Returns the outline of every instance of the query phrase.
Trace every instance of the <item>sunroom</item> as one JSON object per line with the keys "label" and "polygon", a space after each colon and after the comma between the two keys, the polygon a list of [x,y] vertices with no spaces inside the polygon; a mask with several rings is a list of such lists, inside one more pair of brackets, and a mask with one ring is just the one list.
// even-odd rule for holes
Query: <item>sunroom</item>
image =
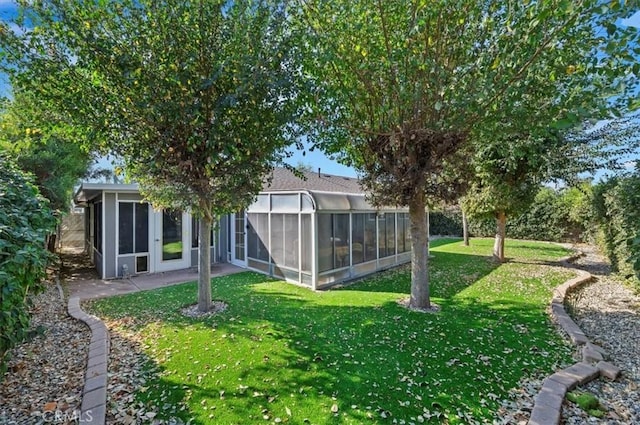
{"label": "sunroom", "polygon": [[395,208],[375,208],[367,201],[363,193],[347,193],[306,190],[262,192],[246,212],[246,267],[276,277],[317,289],[325,288],[340,282],[352,279],[408,262],[411,258],[411,247],[408,210]]}

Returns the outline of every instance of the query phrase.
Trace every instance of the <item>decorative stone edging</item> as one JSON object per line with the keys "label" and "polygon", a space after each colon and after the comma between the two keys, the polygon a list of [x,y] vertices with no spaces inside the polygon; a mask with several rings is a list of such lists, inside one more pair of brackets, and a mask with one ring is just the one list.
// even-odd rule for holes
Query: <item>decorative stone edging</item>
{"label": "decorative stone edging", "polygon": [[105,425],[108,378],[107,380],[107,367],[110,341],[108,331],[106,326],[98,317],[85,313],[80,307],[80,301],[78,297],[71,297],[68,302],[68,312],[72,317],[85,323],[91,330],[92,335],[89,347],[86,375],[82,398],[80,424]]}
{"label": "decorative stone edging", "polygon": [[[586,271],[575,269],[579,275],[555,288],[550,306],[551,315],[556,322],[567,334],[572,343],[577,347],[581,347],[583,360],[544,379],[542,388],[534,400],[534,405],[528,425],[556,425],[560,423],[562,405],[566,392],[572,390],[577,386],[585,384],[601,376],[614,380],[619,376],[620,369],[604,360],[608,357],[607,352],[601,347],[591,342],[580,328],[567,313],[564,306],[564,301],[567,294],[582,285],[592,280],[593,276]],[[566,267],[574,267],[571,262],[582,256],[581,252],[558,261]]]}

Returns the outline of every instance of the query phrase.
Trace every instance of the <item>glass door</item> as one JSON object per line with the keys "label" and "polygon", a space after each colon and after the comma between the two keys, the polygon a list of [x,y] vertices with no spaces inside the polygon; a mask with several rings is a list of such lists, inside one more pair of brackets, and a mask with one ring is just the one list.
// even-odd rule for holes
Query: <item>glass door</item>
{"label": "glass door", "polygon": [[232,254],[231,259],[231,263],[246,267],[246,245],[245,212],[242,210],[232,216],[231,242],[232,246],[231,251]]}
{"label": "glass door", "polygon": [[166,271],[190,267],[190,253],[185,225],[187,220],[184,213],[173,210],[164,210],[156,213],[156,271]]}

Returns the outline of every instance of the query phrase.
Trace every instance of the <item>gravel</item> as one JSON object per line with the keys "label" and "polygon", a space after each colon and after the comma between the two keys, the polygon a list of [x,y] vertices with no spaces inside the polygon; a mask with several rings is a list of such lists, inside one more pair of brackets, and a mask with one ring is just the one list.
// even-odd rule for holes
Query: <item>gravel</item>
{"label": "gravel", "polygon": [[[640,424],[640,339],[640,297],[620,280],[615,275],[611,275],[609,264],[593,247],[581,245],[577,248],[586,254],[574,262],[575,267],[589,272],[597,279],[592,283],[584,285],[568,295],[564,303],[574,320],[592,342],[605,348],[609,355],[609,361],[622,370],[622,374],[615,382],[600,378],[578,388],[579,391],[590,392],[598,398],[606,413],[603,418],[592,417],[575,404],[566,400],[563,405],[561,423],[566,425],[599,424],[615,425],[630,424]],[[521,380],[518,388],[512,391],[508,400],[503,400],[494,423],[526,425],[534,404],[534,397],[538,394],[545,376]],[[575,361],[581,361],[578,350],[576,350]]]}
{"label": "gravel", "polygon": [[31,328],[33,337],[12,350],[7,372],[0,383],[0,424],[28,424],[55,423],[59,424],[76,423],[79,414],[90,332],[86,326],[67,315],[67,301],[61,297],[60,292],[55,284],[47,284],[47,290],[35,297],[32,311]]}
{"label": "gravel", "polygon": [[634,291],[610,274],[606,261],[590,247],[584,250],[587,255],[576,262],[577,267],[583,267],[598,278],[594,283],[586,285],[568,297],[566,303],[575,321],[592,341],[606,349],[610,357],[609,361],[622,370],[622,375],[615,381],[598,379],[580,388],[593,394],[597,397],[607,413],[603,419],[592,417],[572,403],[566,401],[563,410],[563,423],[570,424],[640,424],[640,346],[640,298]]}

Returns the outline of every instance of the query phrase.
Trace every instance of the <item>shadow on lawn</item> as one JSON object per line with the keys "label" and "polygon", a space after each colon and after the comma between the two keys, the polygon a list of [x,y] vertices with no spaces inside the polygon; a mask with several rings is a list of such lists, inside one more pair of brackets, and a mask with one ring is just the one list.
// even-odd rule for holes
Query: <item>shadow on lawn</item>
{"label": "shadow on lawn", "polygon": [[[386,418],[409,420],[427,410],[455,414],[457,409],[477,417],[487,417],[498,405],[488,394],[506,395],[522,375],[542,370],[548,373],[567,351],[557,350],[544,309],[528,303],[499,300],[488,302],[470,298],[459,299],[454,295],[475,282],[468,279],[458,279],[436,299],[444,308],[438,315],[410,312],[396,303],[401,293],[393,282],[381,280],[376,284],[351,286],[340,290],[316,293],[280,282],[275,282],[255,273],[243,273],[214,281],[213,296],[229,303],[228,311],[204,320],[189,319],[177,313],[180,307],[196,299],[196,284],[161,289],[146,301],[154,309],[144,320],[166,326],[166,333],[159,335],[157,340],[167,344],[184,345],[177,364],[190,361],[190,375],[171,374],[160,379],[146,397],[160,397],[162,392],[173,391],[178,399],[190,392],[190,409],[198,424],[219,423],[217,419],[223,411],[225,423],[264,422],[263,416],[288,418],[287,408],[292,412],[291,422],[298,423],[308,416],[312,423],[355,423]],[[467,255],[437,253],[442,267],[463,257],[475,264],[474,273],[488,273],[496,267],[484,261],[470,261]],[[142,303],[133,294],[119,299],[127,314],[139,315]],[[199,383],[194,381],[199,373],[203,373],[205,365],[226,367]],[[205,334],[205,343],[176,342],[177,335],[189,334],[195,338],[198,332]],[[334,402],[338,408],[337,415],[330,410]]]}

